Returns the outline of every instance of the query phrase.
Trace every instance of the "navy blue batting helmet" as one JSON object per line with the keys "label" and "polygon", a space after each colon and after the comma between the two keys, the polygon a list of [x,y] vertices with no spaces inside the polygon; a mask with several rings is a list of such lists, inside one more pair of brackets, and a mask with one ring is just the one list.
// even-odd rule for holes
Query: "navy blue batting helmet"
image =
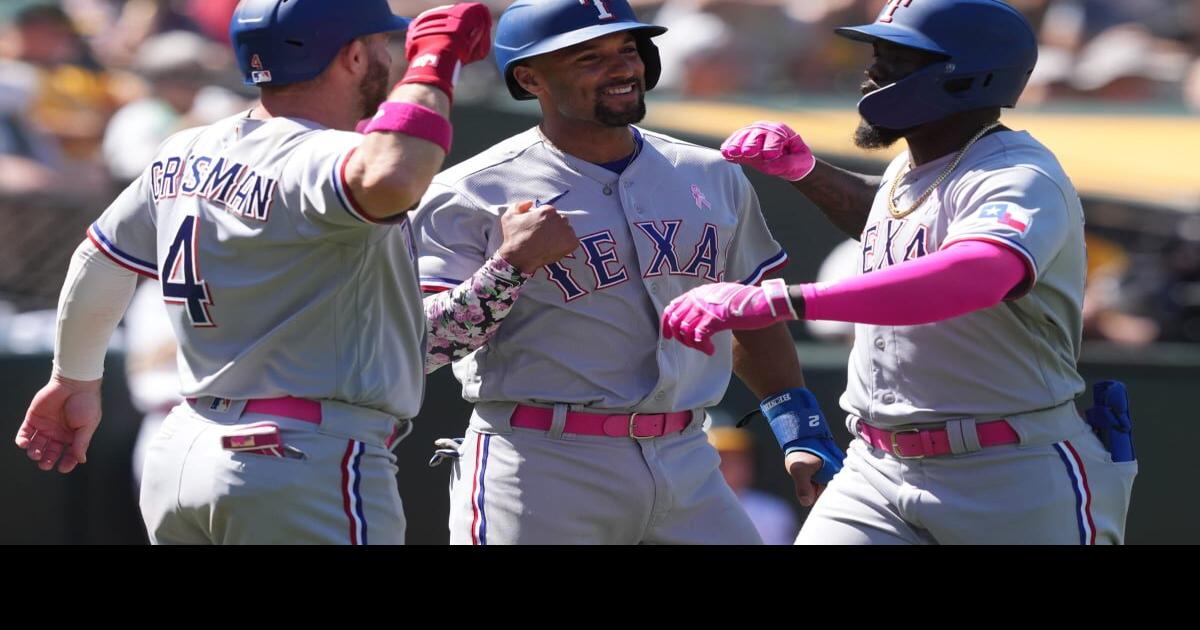
{"label": "navy blue batting helmet", "polygon": [[872,125],[892,129],[906,129],[963,111],[991,107],[1013,107],[1024,89],[1037,61],[1037,39],[1030,25],[1018,10],[999,0],[890,0],[883,8],[874,23],[836,29],[837,34],[863,42],[884,41],[941,55],[946,58],[863,97],[858,106],[860,114]]}
{"label": "navy blue batting helmet", "polygon": [[329,0],[241,0],[230,20],[230,38],[246,85],[277,86],[314,79],[330,64],[342,47],[359,37],[372,34],[406,29],[410,19],[393,15],[386,0],[355,0],[349,3],[336,3]]}
{"label": "navy blue batting helmet", "polygon": [[536,97],[520,87],[513,75],[512,69],[519,61],[565,48],[612,33],[631,31],[637,36],[638,50],[645,67],[645,88],[650,91],[657,83],[661,72],[661,63],[657,47],[649,39],[666,32],[666,28],[639,22],[627,0],[517,0],[505,10],[498,21],[494,46],[496,61],[513,97],[519,100],[529,100]]}

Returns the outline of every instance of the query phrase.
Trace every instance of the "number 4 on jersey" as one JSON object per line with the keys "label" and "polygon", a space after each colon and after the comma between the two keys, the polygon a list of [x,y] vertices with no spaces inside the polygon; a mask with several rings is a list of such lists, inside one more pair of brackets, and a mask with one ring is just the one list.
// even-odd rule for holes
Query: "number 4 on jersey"
{"label": "number 4 on jersey", "polygon": [[213,304],[207,285],[201,277],[196,250],[197,231],[198,227],[196,217],[187,215],[183,221],[169,249],[160,274],[163,298],[167,303],[185,304],[192,325],[198,327],[216,327],[208,311],[208,307]]}

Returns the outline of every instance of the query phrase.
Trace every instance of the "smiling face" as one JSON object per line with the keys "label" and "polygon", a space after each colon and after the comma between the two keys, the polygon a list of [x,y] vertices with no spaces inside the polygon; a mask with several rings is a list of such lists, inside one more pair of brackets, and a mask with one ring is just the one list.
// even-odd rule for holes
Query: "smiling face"
{"label": "smiling face", "polygon": [[514,75],[520,84],[541,101],[544,116],[606,127],[621,127],[641,121],[645,115],[645,66],[639,54],[635,36],[627,31],[599,37],[570,47],[533,58],[514,69]]}
{"label": "smiling face", "polygon": [[[898,45],[882,40],[878,40],[872,43],[874,52],[872,62],[865,71],[866,79],[860,86],[861,91],[864,96],[896,82],[929,65],[947,59],[943,55]],[[857,147],[867,149],[884,148],[894,143],[905,135],[908,130],[895,130],[877,127],[862,119],[855,133],[854,141]]]}

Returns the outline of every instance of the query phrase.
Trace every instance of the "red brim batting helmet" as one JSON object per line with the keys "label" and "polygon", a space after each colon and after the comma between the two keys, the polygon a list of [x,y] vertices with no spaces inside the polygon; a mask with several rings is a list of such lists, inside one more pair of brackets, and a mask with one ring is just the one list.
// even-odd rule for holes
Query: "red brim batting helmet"
{"label": "red brim batting helmet", "polygon": [[636,36],[639,54],[645,67],[645,89],[650,90],[657,84],[661,71],[661,63],[657,47],[649,39],[667,32],[666,28],[640,22],[626,0],[518,0],[507,8],[498,20],[494,48],[496,62],[513,97],[519,100],[532,100],[534,96],[519,86],[513,75],[513,67],[520,61],[569,47],[596,38],[618,32],[631,31]]}
{"label": "red brim batting helmet", "polygon": [[861,98],[858,109],[865,120],[875,126],[891,129],[907,129],[963,111],[992,107],[1013,107],[1024,89],[1037,61],[1037,39],[1030,25],[1018,10],[999,0],[891,0],[885,5],[874,23],[836,29],[837,34],[854,40],[872,43],[880,40],[940,55],[945,58]]}
{"label": "red brim batting helmet", "polygon": [[230,20],[230,39],[246,85],[277,86],[310,80],[322,73],[344,46],[359,37],[378,33],[405,30],[411,20],[393,14],[386,0],[356,0],[346,3],[339,3],[328,0],[242,0]]}

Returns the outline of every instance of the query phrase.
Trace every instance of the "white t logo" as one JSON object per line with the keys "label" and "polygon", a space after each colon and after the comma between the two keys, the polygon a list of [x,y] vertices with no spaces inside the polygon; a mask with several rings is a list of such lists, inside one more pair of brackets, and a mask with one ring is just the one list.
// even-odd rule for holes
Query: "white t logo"
{"label": "white t logo", "polygon": [[606,0],[580,0],[580,3],[585,5],[591,2],[599,12],[599,18],[603,20],[606,19],[610,19],[615,16],[609,12],[606,4]]}

